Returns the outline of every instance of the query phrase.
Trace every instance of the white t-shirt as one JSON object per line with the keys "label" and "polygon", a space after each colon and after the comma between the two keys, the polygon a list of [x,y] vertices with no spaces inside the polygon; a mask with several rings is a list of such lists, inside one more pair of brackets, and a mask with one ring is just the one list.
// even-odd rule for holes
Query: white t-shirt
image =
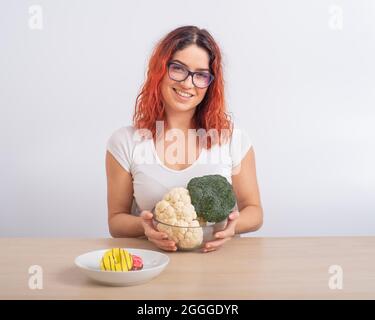
{"label": "white t-shirt", "polygon": [[[225,177],[232,184],[232,175],[237,174],[238,166],[252,145],[251,141],[248,135],[245,131],[234,125],[232,138],[225,144],[220,145],[215,145],[209,150],[203,148],[198,158],[188,167],[182,170],[176,170],[169,168],[162,163],[157,154],[155,145],[153,139],[148,139],[141,137],[133,126],[129,125],[120,128],[113,132],[107,143],[107,149],[125,170],[131,174],[133,179],[133,198],[131,214],[138,215],[144,210],[151,210],[163,197],[169,190],[175,187],[186,187],[190,179],[204,175],[219,174]],[[236,167],[235,171],[232,170]]]}

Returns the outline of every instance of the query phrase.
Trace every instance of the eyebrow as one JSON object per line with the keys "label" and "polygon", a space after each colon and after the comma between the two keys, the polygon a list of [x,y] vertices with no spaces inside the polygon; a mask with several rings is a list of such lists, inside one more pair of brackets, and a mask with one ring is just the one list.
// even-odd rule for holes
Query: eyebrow
{"label": "eyebrow", "polygon": [[[173,62],[177,62],[185,66],[186,67],[188,67],[186,64],[176,59],[175,59],[171,61]],[[195,70],[200,71],[210,71],[209,69],[205,68],[198,68]]]}

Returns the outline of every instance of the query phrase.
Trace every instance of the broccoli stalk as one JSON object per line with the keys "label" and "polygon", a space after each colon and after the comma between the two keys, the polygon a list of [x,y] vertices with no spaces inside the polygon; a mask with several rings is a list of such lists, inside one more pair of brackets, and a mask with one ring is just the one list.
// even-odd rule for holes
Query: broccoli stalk
{"label": "broccoli stalk", "polygon": [[235,206],[236,200],[232,185],[228,182],[226,178],[220,175],[206,175],[204,176],[192,178],[189,182],[187,186],[191,198],[191,202],[194,207],[199,219],[208,222],[219,222],[227,218],[230,213]]}

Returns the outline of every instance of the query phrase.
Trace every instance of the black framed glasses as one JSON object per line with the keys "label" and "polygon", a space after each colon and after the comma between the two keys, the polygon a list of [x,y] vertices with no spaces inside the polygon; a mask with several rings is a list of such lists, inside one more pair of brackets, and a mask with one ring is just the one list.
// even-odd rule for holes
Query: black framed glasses
{"label": "black framed glasses", "polygon": [[214,77],[210,72],[202,71],[193,72],[189,70],[184,66],[178,63],[172,61],[168,63],[168,74],[171,79],[178,82],[181,82],[185,80],[191,75],[192,77],[192,81],[195,86],[199,88],[205,88],[209,86],[212,82],[214,79]]}

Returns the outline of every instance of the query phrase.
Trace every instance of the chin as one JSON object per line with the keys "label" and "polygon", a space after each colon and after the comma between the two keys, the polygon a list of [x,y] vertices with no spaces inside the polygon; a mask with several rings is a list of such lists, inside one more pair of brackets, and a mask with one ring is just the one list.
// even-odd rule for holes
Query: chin
{"label": "chin", "polygon": [[178,102],[176,104],[175,100],[172,105],[174,106],[173,109],[177,111],[185,111],[190,110],[195,108],[195,107],[189,104],[186,104]]}
{"label": "chin", "polygon": [[166,105],[170,107],[168,108],[175,111],[187,111],[195,109],[198,104],[201,102],[197,101],[197,96],[196,96],[190,101],[186,102],[182,102],[176,99],[175,97],[175,93],[173,89],[173,87],[169,87],[170,89],[166,96],[168,97],[167,102],[166,100]]}
{"label": "chin", "polygon": [[187,103],[182,102],[177,100],[172,97],[171,98],[169,101],[171,103],[168,105],[174,106],[174,109],[182,110],[186,110],[195,108],[195,103],[194,101],[190,101]]}

